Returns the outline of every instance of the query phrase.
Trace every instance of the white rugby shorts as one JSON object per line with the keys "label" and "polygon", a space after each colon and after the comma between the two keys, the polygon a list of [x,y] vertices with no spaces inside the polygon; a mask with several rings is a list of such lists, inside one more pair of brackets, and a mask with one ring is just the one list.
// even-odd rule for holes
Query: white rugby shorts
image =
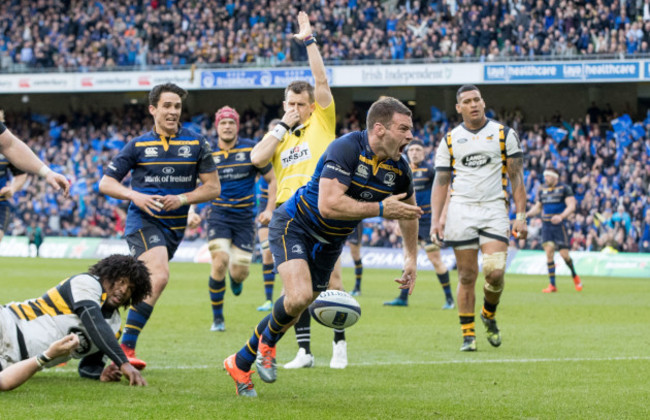
{"label": "white rugby shorts", "polygon": [[480,203],[470,203],[456,202],[452,199],[449,204],[445,226],[444,239],[445,244],[454,248],[467,249],[478,249],[480,245],[496,240],[509,244],[510,228],[508,213],[504,200],[499,200]]}

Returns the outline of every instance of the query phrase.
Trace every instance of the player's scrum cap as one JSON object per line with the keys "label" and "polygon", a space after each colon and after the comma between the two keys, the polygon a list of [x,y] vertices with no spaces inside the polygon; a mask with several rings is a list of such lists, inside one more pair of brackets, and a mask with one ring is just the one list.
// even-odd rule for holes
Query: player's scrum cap
{"label": "player's scrum cap", "polygon": [[410,147],[413,146],[417,146],[424,147],[424,143],[420,140],[419,139],[415,139],[411,141],[408,146]]}
{"label": "player's scrum cap", "polygon": [[233,119],[237,125],[237,129],[239,129],[239,115],[236,110],[228,106],[224,106],[218,110],[215,114],[215,125],[218,125],[222,119]]}

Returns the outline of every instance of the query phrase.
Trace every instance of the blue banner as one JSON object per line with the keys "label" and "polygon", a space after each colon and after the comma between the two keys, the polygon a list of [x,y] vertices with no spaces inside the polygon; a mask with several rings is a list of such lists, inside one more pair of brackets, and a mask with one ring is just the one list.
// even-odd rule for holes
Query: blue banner
{"label": "blue banner", "polygon": [[[536,63],[526,64],[507,64],[495,65],[487,64],[484,68],[484,82],[521,82],[544,81],[553,81],[608,80],[612,81],[625,80],[639,80],[641,73],[640,61],[616,61],[614,62],[592,62],[561,64],[541,64]],[[646,64],[646,77],[650,71],[650,64]]]}
{"label": "blue banner", "polygon": [[[216,71],[201,71],[201,88],[231,89],[260,88],[283,88],[295,80],[304,80],[314,85],[315,83],[311,70],[307,68],[298,68],[294,69],[272,70],[238,70]],[[332,81],[332,73],[331,69],[326,69],[328,80]]]}

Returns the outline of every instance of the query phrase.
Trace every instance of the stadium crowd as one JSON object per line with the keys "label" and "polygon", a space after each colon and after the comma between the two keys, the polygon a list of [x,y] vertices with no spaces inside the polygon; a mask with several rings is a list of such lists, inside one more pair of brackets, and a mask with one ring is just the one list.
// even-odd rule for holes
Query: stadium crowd
{"label": "stadium crowd", "polygon": [[47,68],[59,71],[84,71],[101,68],[218,64],[250,63],[264,66],[306,61],[306,50],[291,37],[296,30],[294,19],[300,9],[307,11],[316,31],[324,60],[330,63],[354,60],[499,60],[507,58],[582,56],[601,54],[628,56],[648,54],[650,50],[650,0],[599,0],[582,2],[566,0],[326,0],[298,3],[285,0],[248,1],[244,0],[151,0],[119,1],[10,0],[0,3],[0,71],[19,72],[36,68]]}
{"label": "stadium crowd", "polygon": [[[543,181],[543,168],[555,166],[561,173],[560,181],[571,185],[578,203],[576,211],[571,220],[571,249],[576,250],[603,250],[629,252],[650,252],[650,204],[648,197],[650,178],[650,117],[634,127],[643,127],[642,132],[628,137],[622,132],[614,115],[593,106],[582,121],[563,122],[559,115],[548,125],[526,123],[523,114],[518,110],[487,113],[516,129],[520,134],[525,156],[525,180],[531,206]],[[7,125],[36,151],[40,158],[57,171],[66,175],[73,182],[69,199],[55,193],[40,180],[30,177],[23,190],[14,197],[15,215],[7,234],[24,235],[29,226],[40,225],[46,235],[110,237],[119,238],[123,234],[126,204],[98,194],[98,183],[104,168],[125,142],[149,128],[143,107],[127,106],[124,110],[54,118],[33,114],[29,115],[7,114]],[[424,141],[430,162],[441,137],[458,122],[437,111],[429,121],[415,123],[414,136]],[[363,246],[401,247],[401,239],[397,222],[370,220],[364,224]],[[264,133],[260,130],[271,115],[257,118],[251,110],[241,113],[241,136],[259,140]],[[541,218],[530,219],[529,240],[525,243],[512,242],[512,246],[541,249]],[[196,115],[187,125],[213,139],[217,136],[211,118],[205,115]],[[358,111],[350,111],[338,126],[339,135],[362,127]],[[205,228],[186,231],[187,239],[206,238]],[[209,206],[203,204],[201,211],[206,212]]]}

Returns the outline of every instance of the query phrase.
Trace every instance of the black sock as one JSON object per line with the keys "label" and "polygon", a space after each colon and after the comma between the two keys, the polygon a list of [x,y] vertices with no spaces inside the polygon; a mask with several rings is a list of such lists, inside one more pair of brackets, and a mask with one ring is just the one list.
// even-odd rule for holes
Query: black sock
{"label": "black sock", "polygon": [[307,308],[302,314],[294,326],[296,337],[297,342],[300,348],[303,348],[307,354],[311,354],[310,347],[310,314]]}

